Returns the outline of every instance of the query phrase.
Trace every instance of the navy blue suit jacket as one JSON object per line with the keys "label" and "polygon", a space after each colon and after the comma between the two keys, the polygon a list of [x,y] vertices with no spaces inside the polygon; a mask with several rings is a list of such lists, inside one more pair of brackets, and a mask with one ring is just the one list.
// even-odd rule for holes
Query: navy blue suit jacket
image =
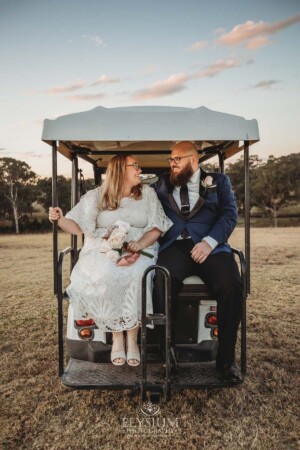
{"label": "navy blue suit jacket", "polygon": [[204,237],[209,236],[213,238],[218,242],[218,246],[211,252],[214,254],[222,251],[231,252],[231,249],[227,241],[237,223],[237,207],[235,198],[229,178],[225,175],[220,173],[206,173],[201,168],[201,180],[210,175],[213,179],[213,184],[217,187],[209,188],[203,188],[200,182],[200,193],[198,201],[190,212],[187,218],[182,215],[176,203],[172,194],[174,188],[170,183],[169,178],[169,174],[164,174],[160,176],[157,182],[152,185],[155,190],[167,216],[171,219],[173,225],[164,235],[160,241],[160,251],[162,251],[171,245],[183,231],[186,228],[194,243],[199,243]]}

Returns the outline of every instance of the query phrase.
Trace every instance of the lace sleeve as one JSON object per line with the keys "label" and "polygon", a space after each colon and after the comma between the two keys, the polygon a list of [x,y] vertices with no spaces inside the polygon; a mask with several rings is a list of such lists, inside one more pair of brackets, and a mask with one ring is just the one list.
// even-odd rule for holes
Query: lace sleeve
{"label": "lace sleeve", "polygon": [[174,224],[166,215],[160,202],[154,189],[144,184],[143,189],[143,193],[147,202],[148,222],[146,227],[145,232],[149,231],[154,228],[158,228],[160,230],[164,233]]}
{"label": "lace sleeve", "polygon": [[78,204],[77,204],[67,213],[65,217],[73,220],[79,226],[83,233],[87,236],[92,236],[96,228],[96,221],[99,211],[98,205],[99,201],[99,192],[98,188],[93,190],[89,191],[83,196],[81,198]]}

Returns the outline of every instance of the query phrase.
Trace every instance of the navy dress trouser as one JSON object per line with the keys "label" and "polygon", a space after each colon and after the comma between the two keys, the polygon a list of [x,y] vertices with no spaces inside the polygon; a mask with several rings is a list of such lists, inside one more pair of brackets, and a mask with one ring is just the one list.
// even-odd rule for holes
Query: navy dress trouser
{"label": "navy dress trouser", "polygon": [[[235,348],[237,337],[237,332],[241,318],[242,312],[242,286],[241,279],[237,264],[232,253],[222,252],[211,255],[201,264],[195,262],[191,257],[191,251],[195,244],[191,239],[176,240],[172,245],[160,253],[158,257],[157,264],[167,268],[171,275],[171,291],[172,313],[173,318],[178,295],[183,285],[183,281],[187,276],[196,275],[200,277],[217,300],[218,329],[219,333],[218,338],[219,344],[217,360],[217,366],[221,367],[225,364],[231,364],[235,359]],[[165,303],[164,294],[164,279],[162,273],[158,271],[155,276],[154,283],[153,299],[155,312],[164,313],[164,307]]]}

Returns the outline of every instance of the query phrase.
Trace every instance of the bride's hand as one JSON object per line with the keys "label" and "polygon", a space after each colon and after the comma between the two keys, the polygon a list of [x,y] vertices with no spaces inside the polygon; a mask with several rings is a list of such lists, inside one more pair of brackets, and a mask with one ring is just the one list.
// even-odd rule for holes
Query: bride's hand
{"label": "bride's hand", "polygon": [[140,254],[136,253],[127,253],[129,254],[122,256],[118,262],[117,261],[117,266],[122,267],[129,266],[135,263],[136,261],[140,256]]}
{"label": "bride's hand", "polygon": [[52,224],[53,222],[53,221],[61,219],[64,217],[62,212],[61,208],[57,207],[50,207],[49,210],[49,219]]}
{"label": "bride's hand", "polygon": [[138,243],[140,242],[135,241],[131,240],[133,241],[129,241],[127,246],[126,249],[127,250],[134,253],[139,251],[143,249],[142,248],[140,244]]}

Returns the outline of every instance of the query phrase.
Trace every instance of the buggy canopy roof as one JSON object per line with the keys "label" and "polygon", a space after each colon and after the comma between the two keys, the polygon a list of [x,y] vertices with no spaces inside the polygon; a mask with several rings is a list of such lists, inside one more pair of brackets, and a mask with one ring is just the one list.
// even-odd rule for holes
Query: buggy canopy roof
{"label": "buggy canopy roof", "polygon": [[183,140],[189,140],[195,143],[200,153],[200,160],[204,161],[221,152],[224,160],[242,150],[244,146],[240,141],[249,141],[249,145],[259,141],[258,123],[255,119],[247,120],[242,117],[214,111],[204,107],[193,108],[153,106],[106,108],[100,106],[88,111],[62,116],[53,120],[45,119],[43,129],[42,140],[51,145],[53,141],[58,141],[58,151],[71,160],[75,154],[99,167],[106,167],[112,155],[122,152],[129,152],[136,155],[143,167],[167,167],[166,154],[170,153],[170,147],[176,142]]}

